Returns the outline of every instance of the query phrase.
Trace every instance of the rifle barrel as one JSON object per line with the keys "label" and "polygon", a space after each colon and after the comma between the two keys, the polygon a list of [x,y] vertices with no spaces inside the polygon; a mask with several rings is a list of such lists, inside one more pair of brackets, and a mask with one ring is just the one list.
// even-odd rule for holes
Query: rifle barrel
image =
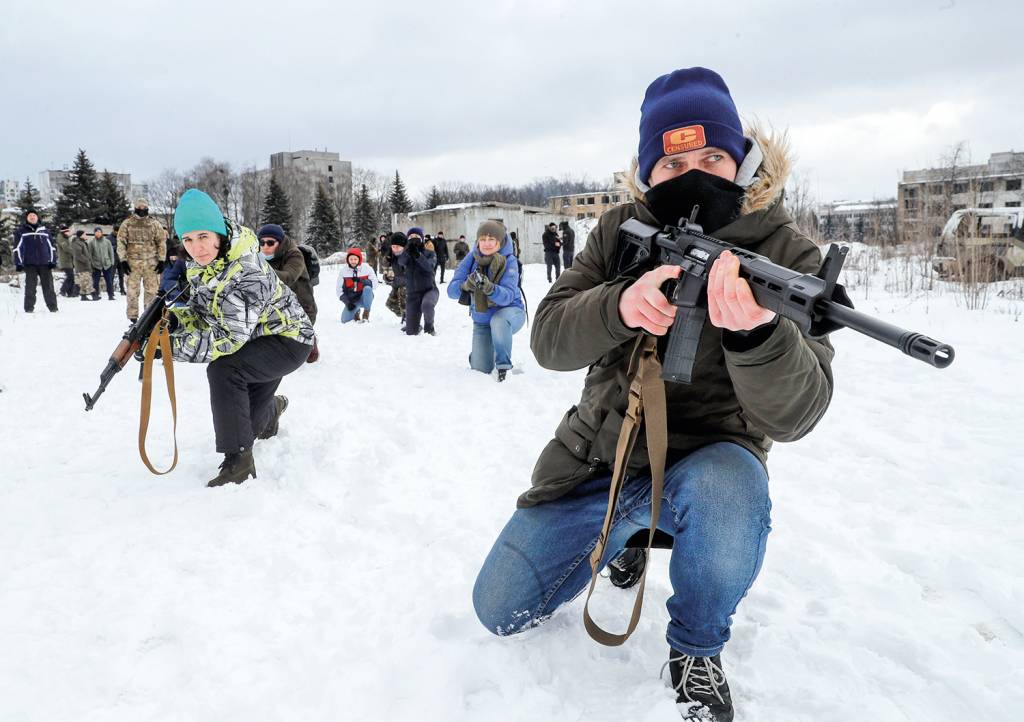
{"label": "rifle barrel", "polygon": [[906,330],[833,301],[821,300],[816,306],[816,310],[826,318],[869,337],[898,349],[907,355],[941,369],[950,366],[955,356],[954,349],[949,345],[935,340],[922,334]]}

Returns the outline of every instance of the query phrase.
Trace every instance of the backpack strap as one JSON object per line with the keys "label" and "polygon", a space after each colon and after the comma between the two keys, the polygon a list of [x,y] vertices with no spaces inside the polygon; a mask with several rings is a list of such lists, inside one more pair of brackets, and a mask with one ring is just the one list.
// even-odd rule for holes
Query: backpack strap
{"label": "backpack strap", "polygon": [[617,444],[607,510],[602,529],[590,557],[592,576],[583,610],[584,626],[592,639],[606,646],[618,646],[624,643],[635,630],[641,615],[648,564],[641,574],[629,623],[624,633],[617,634],[606,631],[593,620],[589,612],[589,601],[594,591],[615,516],[617,502],[626,479],[625,472],[646,412],[645,430],[650,464],[652,490],[650,523],[646,550],[648,554],[654,541],[662,500],[667,449],[667,416],[665,387],[661,377],[661,365],[657,355],[657,337],[644,334],[638,338],[629,367],[630,384],[627,407]]}

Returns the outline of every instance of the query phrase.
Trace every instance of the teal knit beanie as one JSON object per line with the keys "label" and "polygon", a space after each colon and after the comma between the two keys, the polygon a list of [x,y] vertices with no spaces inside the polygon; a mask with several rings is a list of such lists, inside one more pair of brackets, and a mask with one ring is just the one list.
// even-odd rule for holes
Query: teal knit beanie
{"label": "teal knit beanie", "polygon": [[226,236],[227,230],[222,213],[214,200],[208,195],[199,189],[191,188],[186,191],[181,198],[175,211],[174,220],[174,229],[178,236],[182,237],[189,232],[202,230],[211,231]]}

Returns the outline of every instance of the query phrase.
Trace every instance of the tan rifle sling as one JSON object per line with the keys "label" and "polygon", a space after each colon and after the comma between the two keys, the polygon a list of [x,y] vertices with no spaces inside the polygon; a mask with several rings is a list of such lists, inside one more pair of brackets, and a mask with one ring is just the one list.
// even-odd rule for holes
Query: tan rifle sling
{"label": "tan rifle sling", "polygon": [[618,646],[624,643],[634,631],[640,619],[648,565],[644,569],[638,585],[631,617],[625,633],[616,635],[601,628],[590,616],[589,602],[595,588],[614,518],[618,499],[626,477],[625,471],[645,416],[646,420],[645,428],[651,472],[651,519],[646,550],[649,554],[654,539],[661,508],[667,447],[667,413],[664,381],[660,378],[661,365],[657,355],[657,337],[644,335],[638,339],[629,367],[630,386],[627,408],[618,440],[609,494],[608,506],[602,530],[590,558],[592,574],[583,612],[585,629],[594,640],[606,646]]}
{"label": "tan rifle sling", "polygon": [[[176,399],[170,338],[165,310],[164,315],[150,334],[144,352],[139,434],[139,451],[142,461],[153,474],[160,475],[167,474],[175,468],[178,461],[178,449],[176,437]],[[152,368],[157,348],[160,349],[172,415],[173,425],[174,456],[170,467],[164,471],[158,471],[151,462],[146,451],[146,441],[150,416],[152,396]]]}

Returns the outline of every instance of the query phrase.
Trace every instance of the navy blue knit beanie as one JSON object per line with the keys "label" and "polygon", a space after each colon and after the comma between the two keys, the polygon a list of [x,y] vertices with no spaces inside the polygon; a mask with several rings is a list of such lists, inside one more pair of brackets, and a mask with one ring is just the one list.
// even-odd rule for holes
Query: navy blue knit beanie
{"label": "navy blue knit beanie", "polygon": [[283,227],[277,224],[265,224],[258,229],[256,238],[261,239],[267,237],[275,238],[278,242],[283,242],[285,235]]}
{"label": "navy blue knit beanie", "polygon": [[744,160],[746,143],[737,111],[726,84],[718,74],[706,68],[696,67],[676,70],[658,78],[648,86],[641,108],[640,134],[638,154],[640,179],[647,184],[654,166],[661,157],[709,146],[726,150],[739,166]]}
{"label": "navy blue knit beanie", "polygon": [[418,227],[412,227],[406,232],[406,236],[409,237],[413,235],[418,235],[421,239],[424,238],[424,232],[422,228]]}

